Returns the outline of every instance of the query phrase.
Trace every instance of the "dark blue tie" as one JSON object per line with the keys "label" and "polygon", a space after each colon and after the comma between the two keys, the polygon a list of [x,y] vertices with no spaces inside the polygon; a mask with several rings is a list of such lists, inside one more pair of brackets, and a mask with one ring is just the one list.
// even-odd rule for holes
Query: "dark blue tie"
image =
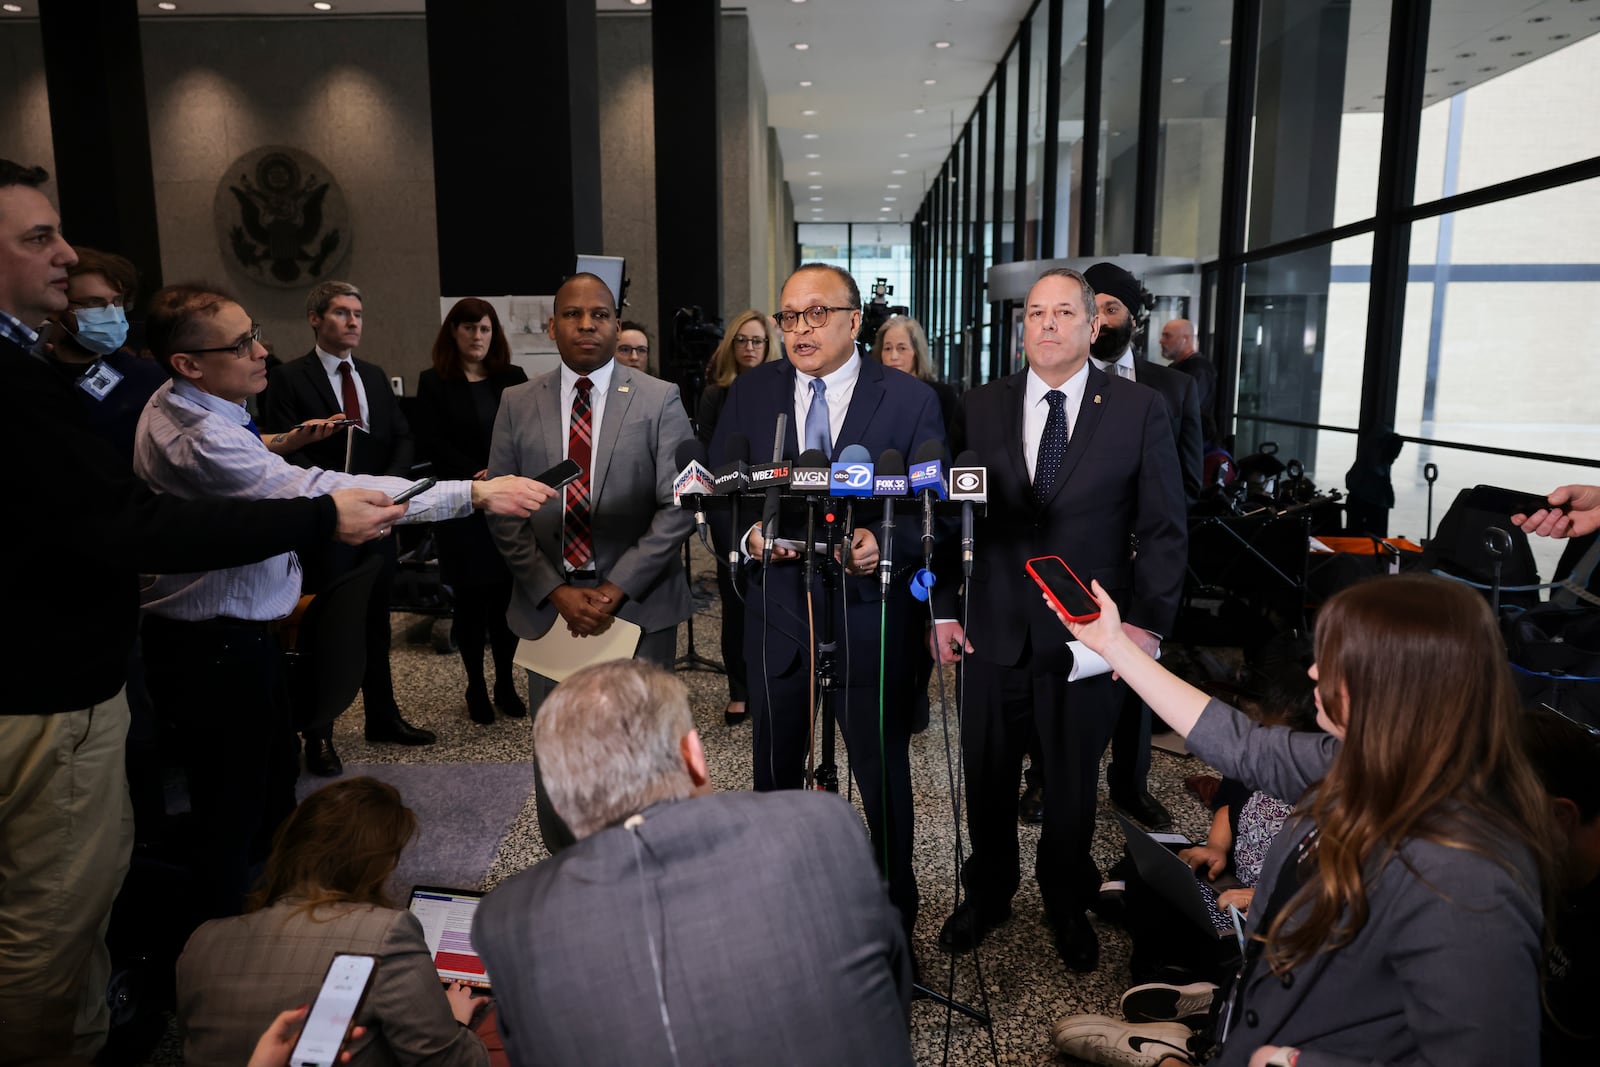
{"label": "dark blue tie", "polygon": [[1044,394],[1050,408],[1040,441],[1035,467],[1033,490],[1036,501],[1041,505],[1046,503],[1053,490],[1063,462],[1069,438],[1065,394],[1057,390],[1052,390]]}
{"label": "dark blue tie", "polygon": [[247,417],[246,428],[259,439],[261,437],[261,433],[253,417]]}

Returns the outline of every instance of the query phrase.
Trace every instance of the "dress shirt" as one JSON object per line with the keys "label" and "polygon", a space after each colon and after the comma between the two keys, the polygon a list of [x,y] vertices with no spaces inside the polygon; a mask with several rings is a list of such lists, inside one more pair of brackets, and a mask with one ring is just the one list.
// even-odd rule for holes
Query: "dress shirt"
{"label": "dress shirt", "polygon": [[[156,390],[139,422],[134,445],[134,471],[155,490],[185,498],[229,498],[244,499],[314,497],[349,488],[373,488],[395,495],[410,484],[406,479],[371,475],[352,475],[296,466],[268,449],[249,427],[249,415],[243,406],[202,391],[186,380],[173,380]],[[265,621],[286,617],[295,607],[301,592],[301,570],[294,553],[284,553],[253,564],[213,571],[155,576],[148,580],[141,597],[143,609],[167,618],[194,621],[220,617]],[[472,513],[470,481],[445,481],[412,499],[402,522],[438,521]]]}
{"label": "dress shirt", "polygon": [[[836,454],[847,442],[841,441],[840,437],[861,368],[861,357],[858,349],[837,369],[821,378],[826,387],[825,398],[828,410],[829,436]],[[814,377],[797,371],[795,377],[793,425],[797,439],[803,443],[806,417],[813,396],[811,384]]]}
{"label": "dress shirt", "polygon": [[37,332],[5,311],[0,310],[0,339],[8,340],[22,348],[31,350],[38,340]]}
{"label": "dress shirt", "polygon": [[339,398],[342,405],[343,392],[342,377],[338,369],[341,363],[350,363],[350,376],[354,383],[359,401],[361,422],[364,427],[371,427],[370,410],[363,381],[353,364],[353,351],[347,352],[343,358],[331,354],[316,345],[315,353],[328,376],[334,397]]}
{"label": "dress shirt", "polygon": [[610,381],[616,364],[614,359],[591,373],[581,374],[574,371],[563,362],[560,371],[560,396],[562,457],[567,459],[571,424],[571,409],[577,390],[577,382],[580,377],[587,377],[593,385],[590,391],[591,457],[595,455],[600,438],[601,426]]}
{"label": "dress shirt", "polygon": [[[1027,374],[1024,398],[1023,455],[1030,482],[1034,475],[1038,450],[1049,413],[1049,403],[1044,396],[1053,389],[1030,368]],[[1066,395],[1066,412],[1069,440],[1074,428],[1086,388],[1088,364],[1087,360],[1082,368],[1056,389]]]}
{"label": "dress shirt", "polygon": [[1130,344],[1116,361],[1104,361],[1092,358],[1097,368],[1110,375],[1130,380],[1137,381],[1136,364]]}

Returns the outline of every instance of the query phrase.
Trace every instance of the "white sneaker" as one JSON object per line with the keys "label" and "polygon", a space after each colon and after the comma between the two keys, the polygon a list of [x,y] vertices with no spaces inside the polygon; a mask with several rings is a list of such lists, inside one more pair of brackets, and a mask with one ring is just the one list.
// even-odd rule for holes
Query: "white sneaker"
{"label": "white sneaker", "polygon": [[1132,1022],[1180,1022],[1194,1030],[1204,1024],[1209,1014],[1218,986],[1213,983],[1202,982],[1185,985],[1152,983],[1136,986],[1126,991],[1121,999],[1121,1010],[1124,1018]]}
{"label": "white sneaker", "polygon": [[1129,1024],[1100,1015],[1087,1014],[1066,1016],[1052,1026],[1053,1043],[1060,1052],[1087,1062],[1108,1067],[1155,1067],[1165,1057],[1172,1056],[1191,1064],[1188,1046],[1191,1031],[1180,1025],[1168,1022]]}

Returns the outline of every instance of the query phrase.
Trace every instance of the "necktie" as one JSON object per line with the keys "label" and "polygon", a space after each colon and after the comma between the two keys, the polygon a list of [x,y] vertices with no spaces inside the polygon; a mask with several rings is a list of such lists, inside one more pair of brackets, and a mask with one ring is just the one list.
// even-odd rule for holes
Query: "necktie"
{"label": "necktie", "polygon": [[581,376],[577,381],[569,423],[568,457],[582,467],[582,474],[565,488],[564,558],[571,567],[581,570],[593,556],[590,517],[590,471],[592,455],[592,423],[590,402],[591,380]]}
{"label": "necktie", "polygon": [[1057,390],[1052,390],[1044,394],[1050,408],[1041,438],[1035,465],[1033,488],[1035,499],[1041,506],[1047,501],[1054,488],[1065,454],[1068,442],[1068,429],[1065,394]]}
{"label": "necktie", "polygon": [[353,376],[351,362],[343,359],[338,365],[341,382],[341,387],[343,410],[345,417],[358,423],[362,422],[360,400]]}
{"label": "necktie", "polygon": [[1117,375],[1123,379],[1132,380],[1136,380],[1134,370],[1131,365],[1127,365],[1120,362],[1114,365]]}
{"label": "necktie", "polygon": [[259,439],[261,438],[261,432],[253,417],[247,417],[246,428]]}
{"label": "necktie", "polygon": [[831,439],[827,405],[825,396],[826,390],[825,382],[819,378],[812,378],[811,383],[812,396],[806,413],[804,449],[817,449],[831,458],[832,454]]}

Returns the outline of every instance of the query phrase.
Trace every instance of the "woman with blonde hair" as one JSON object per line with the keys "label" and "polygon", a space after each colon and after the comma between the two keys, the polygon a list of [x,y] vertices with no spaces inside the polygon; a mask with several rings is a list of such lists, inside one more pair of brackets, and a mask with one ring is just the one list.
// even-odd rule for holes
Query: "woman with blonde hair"
{"label": "woman with blonde hair", "polygon": [[[737,377],[753,367],[779,358],[778,337],[769,317],[753,309],[741,312],[733,318],[707,366],[706,383],[696,408],[696,428],[699,439],[709,446],[729,390]],[[722,606],[721,652],[728,676],[729,702],[725,711],[725,723],[731,727],[747,720],[748,683],[743,657],[743,634],[745,618],[743,599],[745,584],[741,575],[732,574],[719,563],[716,573]]]}
{"label": "woman with blonde hair", "polygon": [[492,1062],[488,1045],[502,1049],[491,1013],[469,1030],[485,1000],[473,1000],[471,988],[457,984],[442,988],[418,918],[388,901],[385,886],[416,829],[416,819],[393,786],[364,775],[334,782],[309,795],[280,827],[250,913],[204,923],[190,939],[177,965],[177,1014],[188,1065],[245,1063],[262,1032],[284,1008],[313,1001],[335,953],[372,954],[379,958],[373,983],[356,1019],[367,1032],[348,1043],[353,1066],[426,1063],[433,1067],[484,1067]]}
{"label": "woman with blonde hair", "polygon": [[[1519,740],[1520,709],[1496,622],[1481,596],[1460,584],[1422,574],[1364,581],[1337,594],[1318,613],[1312,677],[1321,736],[1257,724],[1167,672],[1125,635],[1116,606],[1095,582],[1099,619],[1067,628],[1108,662],[1203,760],[1223,773],[1294,804],[1294,811],[1266,855],[1250,913],[1243,962],[1215,1024],[1216,1055],[1208,1062],[1232,1067],[1418,1063],[1482,1066],[1538,1062],[1542,901],[1555,891],[1553,826],[1541,787]],[[1075,1015],[1055,1024],[1057,1047],[1072,1054],[1084,1040],[1102,1043],[1110,1020]],[[1128,1026],[1146,1054],[1160,1036]],[[1192,1062],[1186,1049],[1174,1048],[1162,1066]]]}
{"label": "woman with blonde hair", "polygon": [[930,386],[937,395],[942,417],[947,434],[953,424],[959,397],[954,388],[939,379],[933,369],[929,344],[924,329],[917,320],[908,316],[896,315],[885,321],[878,331],[871,352],[884,365],[912,375]]}

